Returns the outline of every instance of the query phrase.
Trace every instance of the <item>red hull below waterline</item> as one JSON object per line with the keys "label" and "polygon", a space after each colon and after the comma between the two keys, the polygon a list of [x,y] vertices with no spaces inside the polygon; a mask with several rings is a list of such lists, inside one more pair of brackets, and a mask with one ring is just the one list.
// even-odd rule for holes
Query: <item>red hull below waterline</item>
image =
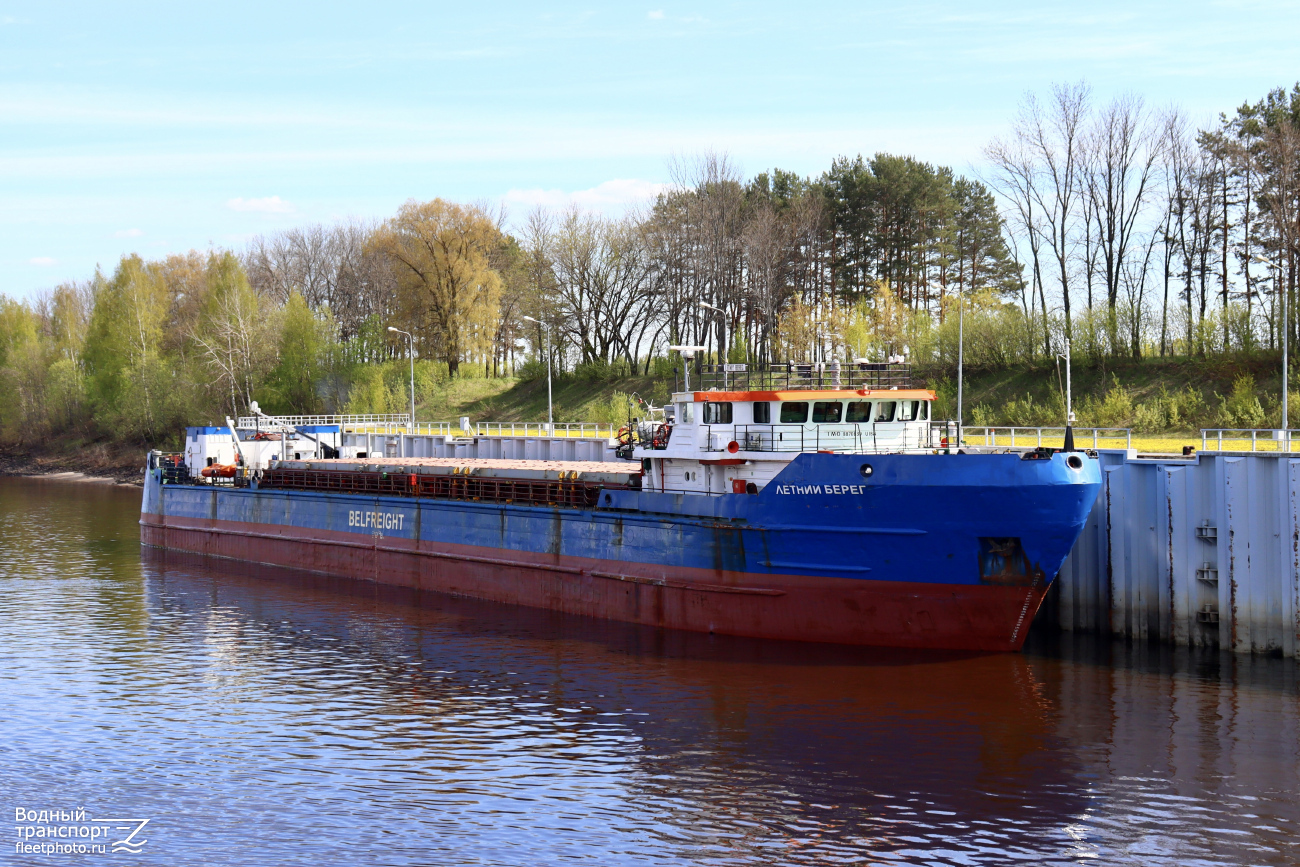
{"label": "red hull below waterline", "polygon": [[142,542],[150,546],[301,569],[415,589],[446,593],[664,628],[769,639],[893,647],[1001,651],[1019,651],[1047,587],[935,584],[814,576],[760,574],[676,568],[669,571],[652,565],[381,537],[297,527],[162,516],[147,513],[142,516]]}

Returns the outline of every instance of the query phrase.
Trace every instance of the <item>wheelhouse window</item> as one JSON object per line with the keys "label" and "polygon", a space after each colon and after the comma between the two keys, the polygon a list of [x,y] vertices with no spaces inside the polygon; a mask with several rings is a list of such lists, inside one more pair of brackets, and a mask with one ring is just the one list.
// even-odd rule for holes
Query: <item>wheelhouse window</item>
{"label": "wheelhouse window", "polygon": [[890,422],[894,421],[897,403],[896,401],[881,401],[876,403],[875,422]]}
{"label": "wheelhouse window", "polygon": [[731,424],[733,417],[733,408],[731,402],[705,402],[703,412],[703,424]]}
{"label": "wheelhouse window", "polygon": [[694,404],[689,402],[679,404],[678,421],[679,424],[690,424],[694,423],[694,414],[693,410]]}
{"label": "wheelhouse window", "polygon": [[812,419],[814,423],[836,423],[840,422],[842,405],[839,401],[820,401],[814,403],[813,410]]}
{"label": "wheelhouse window", "polygon": [[899,403],[899,413],[898,420],[902,421],[921,420],[926,420],[928,413],[928,402],[922,401],[904,401]]}
{"label": "wheelhouse window", "polygon": [[771,415],[770,411],[771,407],[769,403],[763,402],[758,402],[753,404],[753,421],[757,424],[769,424]]}
{"label": "wheelhouse window", "polygon": [[849,423],[862,423],[869,422],[871,418],[871,401],[853,401],[846,404],[846,414],[845,421]]}
{"label": "wheelhouse window", "polygon": [[801,424],[806,422],[808,418],[809,402],[788,402],[782,402],[780,416],[781,423],[797,423]]}

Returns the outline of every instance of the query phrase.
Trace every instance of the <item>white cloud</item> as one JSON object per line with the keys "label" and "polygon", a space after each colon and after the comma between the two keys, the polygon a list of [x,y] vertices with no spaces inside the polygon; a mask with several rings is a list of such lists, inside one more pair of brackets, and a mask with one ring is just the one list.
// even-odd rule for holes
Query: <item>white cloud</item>
{"label": "white cloud", "polygon": [[57,260],[51,257],[35,257],[28,260],[30,265],[41,266],[51,266],[55,265]]}
{"label": "white cloud", "polygon": [[277,196],[247,199],[241,198],[230,199],[227,203],[227,207],[234,211],[247,212],[274,213],[290,213],[294,210],[291,204],[282,200]]}
{"label": "white cloud", "polygon": [[573,204],[588,210],[607,212],[620,211],[629,206],[650,200],[668,188],[668,184],[638,179],[612,179],[589,189],[570,192],[557,189],[512,189],[503,197],[507,203],[527,207],[540,205],[555,208],[561,208]]}
{"label": "white cloud", "polygon": [[143,231],[137,228],[130,228],[132,229],[121,230],[114,232],[114,238],[130,238],[141,237],[144,233]]}
{"label": "white cloud", "polygon": [[647,18],[651,20],[662,20],[665,18],[665,14],[663,10],[653,10],[647,13]]}

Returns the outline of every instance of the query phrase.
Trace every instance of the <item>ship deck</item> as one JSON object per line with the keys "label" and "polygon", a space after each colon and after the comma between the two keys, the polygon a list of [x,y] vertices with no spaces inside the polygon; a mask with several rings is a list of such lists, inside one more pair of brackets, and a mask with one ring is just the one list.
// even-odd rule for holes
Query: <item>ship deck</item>
{"label": "ship deck", "polygon": [[362,471],[417,472],[421,469],[440,470],[475,470],[549,472],[585,475],[619,475],[623,476],[639,474],[641,470],[639,462],[627,462],[623,464],[616,462],[519,459],[500,459],[449,457],[376,457],[362,458],[285,460],[278,462],[279,468],[325,470],[341,472]]}

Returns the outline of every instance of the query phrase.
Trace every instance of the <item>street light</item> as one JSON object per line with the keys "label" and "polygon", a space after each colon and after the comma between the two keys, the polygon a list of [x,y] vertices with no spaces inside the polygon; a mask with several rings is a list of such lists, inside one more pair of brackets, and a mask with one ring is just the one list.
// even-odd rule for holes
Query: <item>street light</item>
{"label": "street light", "polygon": [[551,362],[549,346],[549,340],[545,338],[546,333],[544,323],[530,316],[522,316],[524,320],[533,322],[539,326],[539,330],[543,335],[545,341],[544,348],[547,359],[548,416],[548,434],[553,436],[553,410],[552,389]]}
{"label": "street light", "polygon": [[825,361],[825,353],[823,350],[823,339],[827,334],[827,327],[829,323],[825,320],[815,320],[812,322],[816,344],[812,352],[812,362]]}
{"label": "street light", "polygon": [[[1275,288],[1278,292],[1280,300],[1280,317],[1282,337],[1282,414],[1280,431],[1284,432],[1289,429],[1288,400],[1288,343],[1289,331],[1286,314],[1286,294],[1281,285],[1281,271],[1280,266],[1255,252],[1251,258],[1255,261],[1274,269],[1275,277]],[[1285,433],[1281,439],[1286,439]]]}
{"label": "street light", "polygon": [[[704,309],[718,313],[721,316],[725,316],[725,311],[720,308],[701,300],[698,305]],[[720,321],[718,325],[719,363],[723,363],[727,360],[721,357],[721,350],[724,322]]]}
{"label": "street light", "polygon": [[405,335],[408,339],[409,346],[410,368],[410,413],[408,429],[414,432],[415,416],[414,364],[414,348],[413,337],[410,333],[394,327],[388,326],[388,331]]}
{"label": "street light", "polygon": [[1071,376],[1072,364],[1071,356],[1072,348],[1072,341],[1067,337],[1064,342],[1065,348],[1065,354],[1056,356],[1065,360],[1066,370],[1065,382],[1066,386],[1066,408],[1067,412],[1065,436],[1063,450],[1069,452],[1075,450],[1072,426],[1075,420],[1075,415],[1072,408],[1072,380]]}
{"label": "street light", "polygon": [[963,421],[963,391],[964,359],[964,295],[959,289],[958,294],[959,316],[959,349],[957,379],[957,391],[958,437],[960,445],[960,432]]}

